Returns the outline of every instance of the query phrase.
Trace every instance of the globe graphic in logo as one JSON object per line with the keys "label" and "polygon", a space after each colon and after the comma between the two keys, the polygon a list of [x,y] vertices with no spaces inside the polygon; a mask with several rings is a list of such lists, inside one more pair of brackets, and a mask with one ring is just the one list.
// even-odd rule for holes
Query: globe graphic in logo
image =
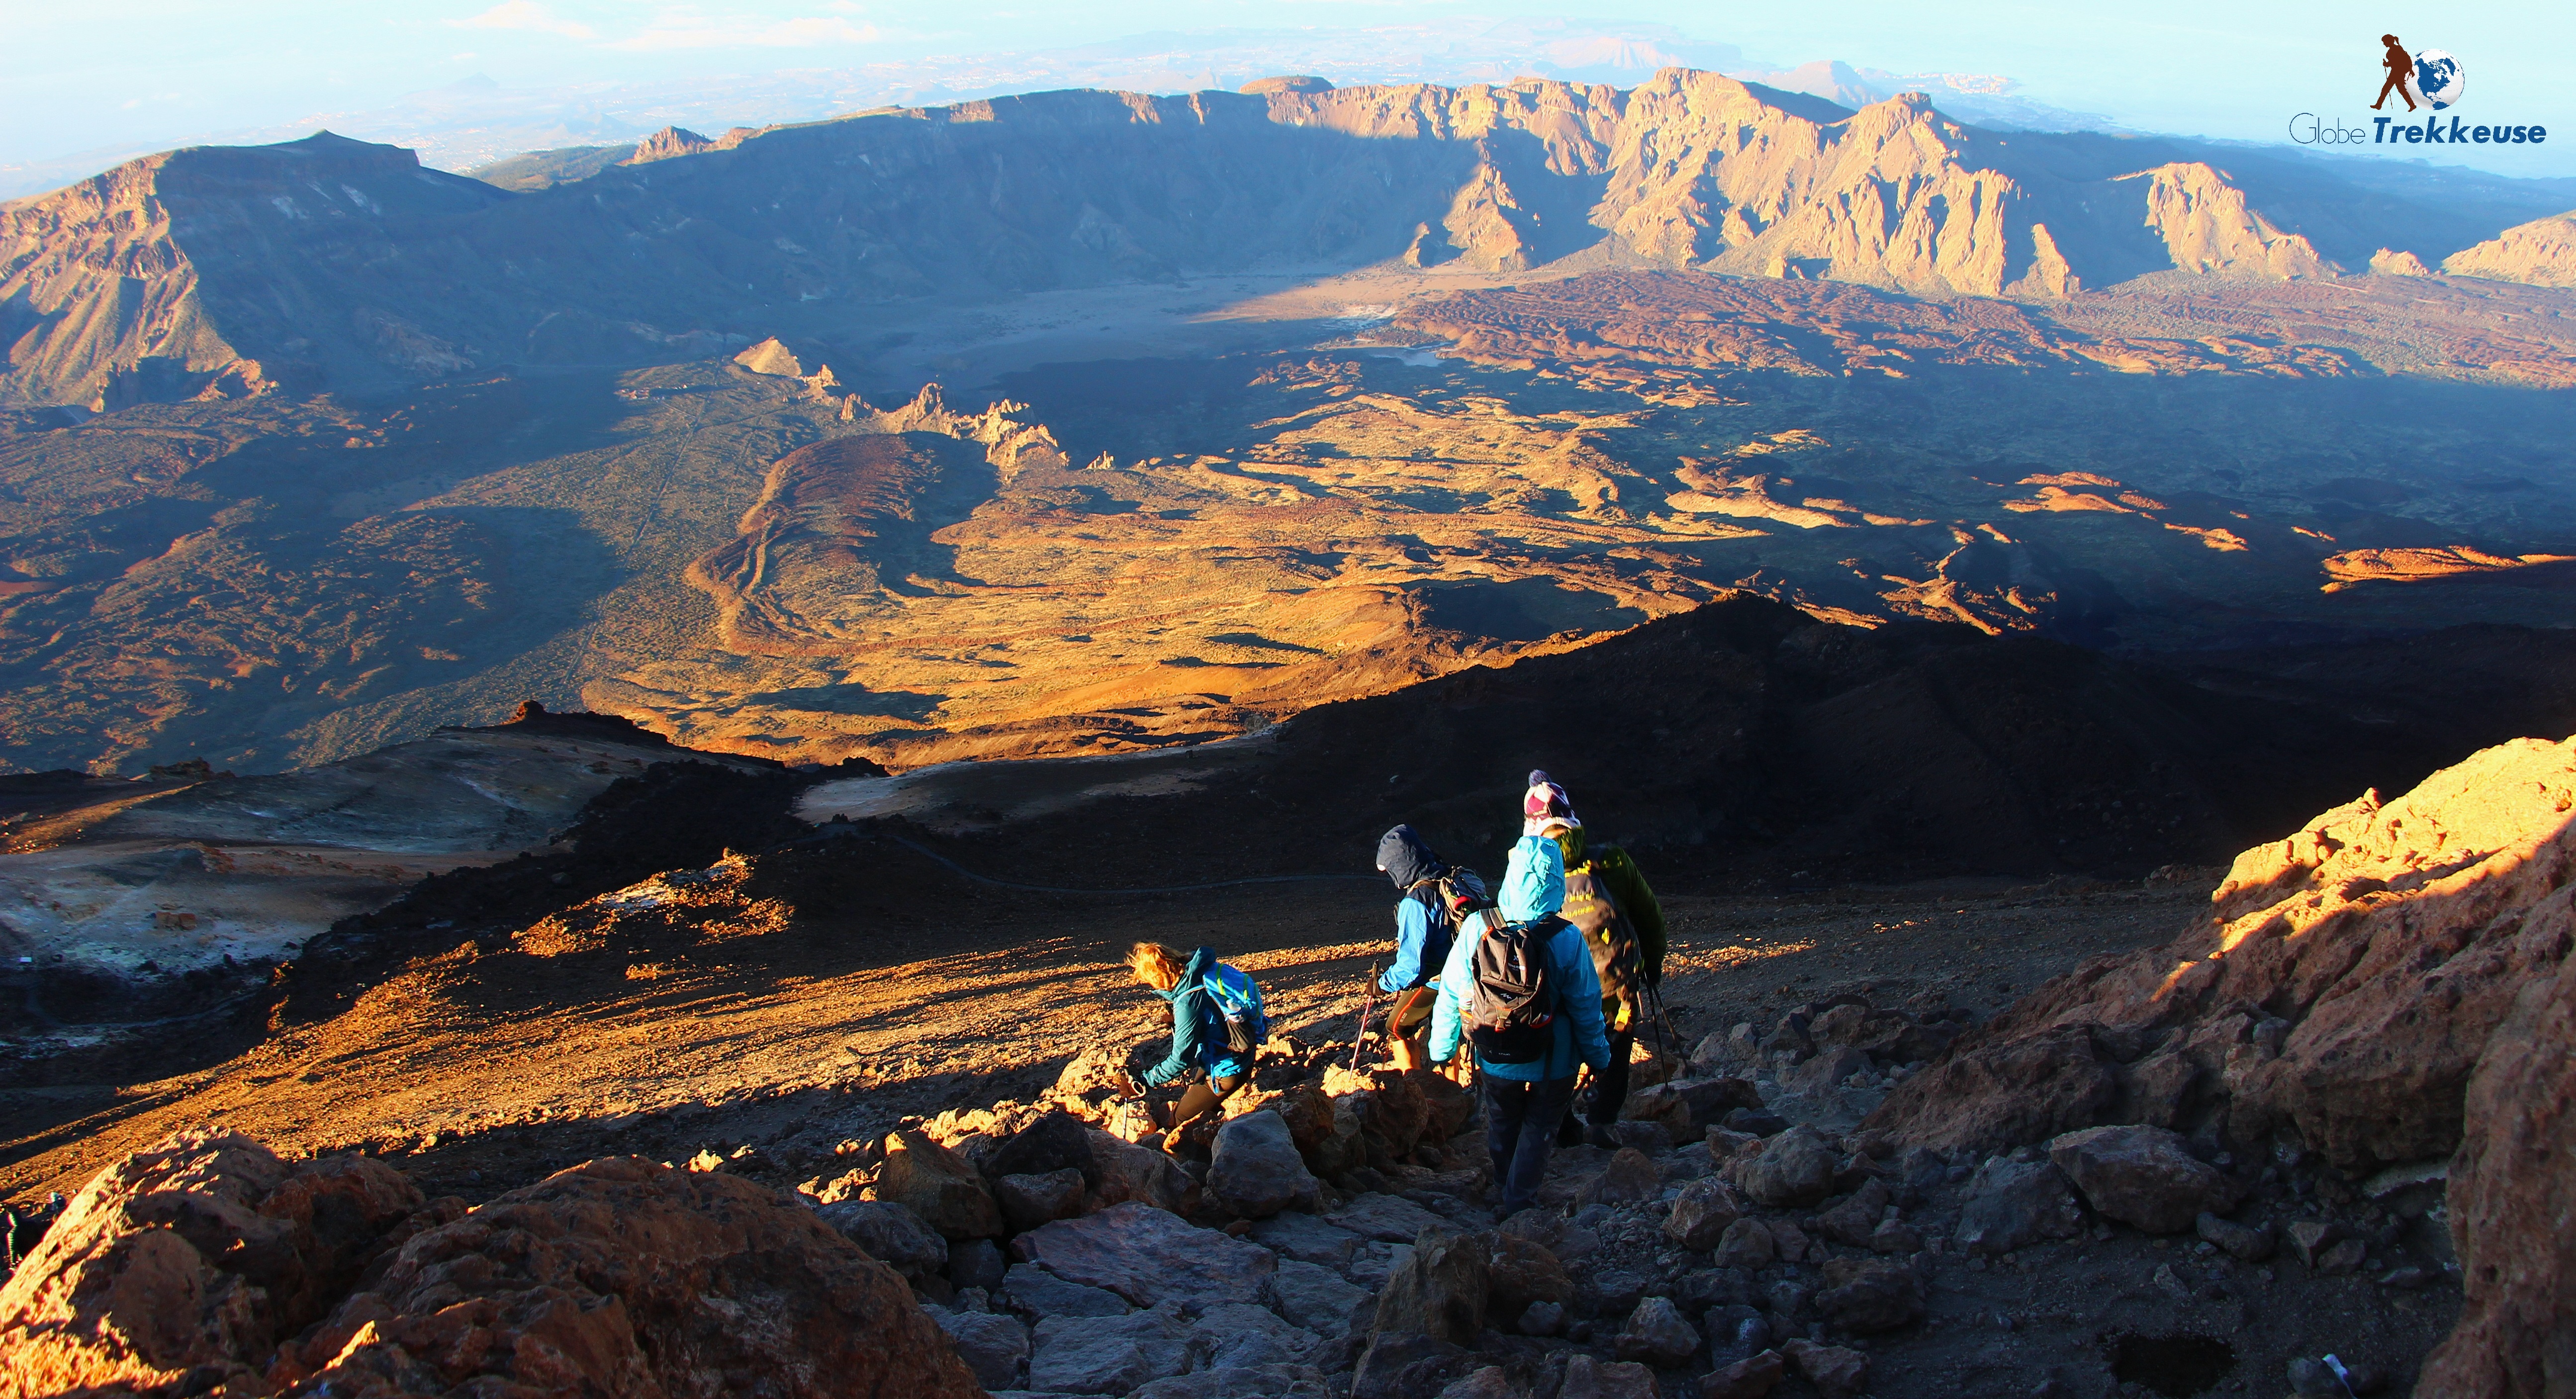
{"label": "globe graphic in logo", "polygon": [[2465,76],[2457,59],[2446,51],[2427,49],[2414,55],[2417,93],[2436,110],[2443,110],[2457,103],[2465,93]]}

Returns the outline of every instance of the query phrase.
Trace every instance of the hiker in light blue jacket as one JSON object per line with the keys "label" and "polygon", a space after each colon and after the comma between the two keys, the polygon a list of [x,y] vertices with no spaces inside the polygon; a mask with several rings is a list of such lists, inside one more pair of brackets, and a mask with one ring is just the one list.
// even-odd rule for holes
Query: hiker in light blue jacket
{"label": "hiker in light blue jacket", "polygon": [[[1600,1072],[1609,1062],[1598,977],[1580,932],[1559,920],[1545,943],[1549,983],[1557,998],[1548,1053],[1532,1063],[1496,1063],[1477,1056],[1494,1174],[1501,1196],[1499,1217],[1506,1218],[1533,1203],[1558,1126],[1572,1102],[1578,1064]],[[1514,846],[1498,898],[1500,916],[1510,924],[1551,920],[1564,901],[1563,851],[1552,837],[1527,834]],[[1435,1063],[1451,1059],[1464,1041],[1468,1002],[1473,993],[1473,947],[1488,926],[1484,915],[1470,915],[1454,940],[1443,972],[1433,1017],[1430,1053]]]}

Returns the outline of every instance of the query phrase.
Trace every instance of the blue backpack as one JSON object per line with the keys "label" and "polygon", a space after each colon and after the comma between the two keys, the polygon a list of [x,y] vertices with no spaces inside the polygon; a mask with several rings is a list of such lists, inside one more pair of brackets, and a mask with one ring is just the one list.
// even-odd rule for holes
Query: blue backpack
{"label": "blue backpack", "polygon": [[1258,987],[1246,973],[1219,962],[1204,976],[1201,983],[1208,993],[1209,1002],[1221,1020],[1226,1042],[1236,1056],[1250,1057],[1269,1036],[1269,1026]]}

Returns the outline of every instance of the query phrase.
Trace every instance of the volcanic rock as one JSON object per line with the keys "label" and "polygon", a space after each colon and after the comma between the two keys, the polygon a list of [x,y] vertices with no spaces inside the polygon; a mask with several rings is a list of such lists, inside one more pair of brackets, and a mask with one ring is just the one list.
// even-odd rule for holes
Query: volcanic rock
{"label": "volcanic rock", "polygon": [[[413,1238],[373,1287],[350,1297],[307,1338],[280,1354],[271,1381],[308,1384],[317,1392],[423,1396],[526,1385],[566,1391],[687,1393],[750,1382],[783,1395],[823,1396],[861,1389],[966,1399],[981,1392],[971,1372],[896,1276],[798,1206],[733,1175],[682,1173],[631,1158],[611,1158],[568,1169]],[[757,1328],[740,1324],[747,1312],[762,1318]]]}
{"label": "volcanic rock", "polygon": [[1690,1182],[1675,1200],[1663,1226],[1663,1234],[1681,1247],[1695,1251],[1705,1251],[1716,1247],[1725,1230],[1742,1215],[1742,1205],[1722,1181],[1711,1177]]}
{"label": "volcanic rock", "polygon": [[871,1256],[914,1281],[944,1272],[949,1258],[951,1245],[908,1208],[900,1204],[881,1201],[849,1200],[817,1206],[815,1216]]}
{"label": "volcanic rock", "polygon": [[1220,1206],[1246,1218],[1266,1218],[1288,1209],[1313,1205],[1319,1186],[1299,1152],[1288,1123],[1278,1112],[1258,1111],[1231,1118],[1217,1131],[1207,1186],[1208,1192]]}
{"label": "volcanic rock", "polygon": [[1250,1237],[1285,1258],[1338,1270],[1347,1265],[1363,1236],[1300,1211],[1288,1211],[1255,1223]]}
{"label": "volcanic rock", "polygon": [[1426,1229],[1445,1231],[1451,1226],[1445,1218],[1400,1197],[1369,1191],[1357,1196],[1324,1216],[1328,1223],[1364,1237],[1388,1242],[1410,1243]]}
{"label": "volcanic rock", "polygon": [[1815,1386],[1822,1399],[1856,1399],[1864,1392],[1868,1369],[1868,1356],[1852,1349],[1822,1345],[1803,1339],[1792,1339],[1781,1348],[1792,1367]]}
{"label": "volcanic rock", "polygon": [[1037,1264],[1015,1263],[1006,1270],[1000,1296],[1011,1308],[1041,1318],[1053,1316],[1123,1316],[1132,1309],[1123,1297],[1104,1289],[1067,1281]]}
{"label": "volcanic rock", "polygon": [[872,1192],[874,1200],[904,1205],[936,1232],[950,1240],[993,1237],[1003,1232],[1002,1215],[980,1173],[963,1157],[918,1131],[898,1131],[885,1138],[885,1157]]}
{"label": "volcanic rock", "polygon": [[1379,1334],[1425,1335],[1457,1345],[1472,1345],[1485,1322],[1490,1287],[1488,1246],[1483,1236],[1434,1232],[1425,1232],[1404,1264],[1392,1273],[1380,1294],[1374,1325]]}
{"label": "volcanic rock", "polygon": [[1167,1153],[1133,1143],[1097,1129],[1085,1130],[1093,1162],[1092,1189],[1085,1206],[1096,1209],[1134,1201],[1177,1214],[1187,1214],[1198,1206],[1202,1189]]}
{"label": "volcanic rock", "polygon": [[1738,1107],[1758,1109],[1764,1105],[1752,1082],[1734,1076],[1674,1080],[1636,1090],[1623,1112],[1624,1117],[1663,1123],[1675,1143],[1687,1142],[1722,1121],[1726,1113]]}
{"label": "volcanic rock", "polygon": [[2495,238],[2449,255],[2441,264],[2445,273],[2556,287],[2576,286],[2576,212],[2542,218],[2510,228]]}
{"label": "volcanic rock", "polygon": [[[1813,1304],[1828,1321],[1858,1335],[1897,1329],[1923,1316],[1925,1308],[1921,1285],[1916,1273],[1904,1264],[1873,1261],[1857,1265],[1827,1264],[1827,1279],[1834,1284],[1815,1295]],[[1837,1278],[1846,1269],[1850,1275]]]}
{"label": "volcanic rock", "polygon": [[[2450,1168],[2445,1202],[2467,1292],[2461,1319],[2425,1365],[2418,1393],[2470,1395],[2543,1394],[2576,1372],[2576,1257],[2571,1257],[2566,1221],[2576,1217],[2576,1185],[2567,1164],[2576,1158],[2576,958],[2565,958],[2554,977],[2533,980],[2520,991],[2509,1017],[2492,1034],[2467,1092],[2465,1139]],[[2527,938],[2553,926],[2562,945],[2576,932],[2576,884],[2564,885],[2524,917]]]}
{"label": "volcanic rock", "polygon": [[1182,1373],[1190,1364],[1191,1327],[1180,1316],[1177,1302],[1119,1317],[1049,1317],[1038,1324],[1028,1365],[1028,1385],[1033,1391],[1079,1394],[1123,1395],[1159,1378]]}
{"label": "volcanic rock", "polygon": [[1338,1335],[1349,1329],[1355,1308],[1369,1297],[1366,1291],[1346,1281],[1332,1269],[1312,1263],[1283,1259],[1265,1286],[1264,1299],[1281,1316],[1300,1328],[1328,1336]]}
{"label": "volcanic rock", "polygon": [[2196,1234],[2238,1260],[2249,1263],[2260,1263],[2271,1256],[2275,1247],[2275,1239],[2269,1226],[2255,1227],[2228,1221],[2208,1212],[2196,1217],[2194,1224]]}
{"label": "volcanic rock", "polygon": [[1702,1378],[1697,1389],[1700,1399],[1761,1399],[1775,1388],[1785,1372],[1785,1363],[1778,1351],[1765,1349],[1752,1356],[1723,1367]]}
{"label": "volcanic rock", "polygon": [[1558,1257],[1546,1247],[1522,1235],[1498,1230],[1491,1237],[1488,1265],[1488,1316],[1500,1318],[1517,1317],[1533,1303],[1563,1304],[1575,1295],[1575,1285]]}
{"label": "volcanic rock", "polygon": [[1838,1204],[1817,1214],[1810,1223],[1814,1231],[1833,1241],[1856,1247],[1867,1247],[1892,1199],[1892,1192],[1883,1180],[1873,1177]]}
{"label": "volcanic rock", "polygon": [[952,1287],[961,1292],[970,1288],[981,1289],[988,1293],[1000,1287],[1005,1277],[1007,1264],[999,1245],[989,1239],[963,1240],[950,1246],[948,1263],[944,1275]]}
{"label": "volcanic rock", "polygon": [[2046,985],[1963,1041],[1949,1060],[1904,1082],[1867,1123],[1936,1147],[1974,1140],[1988,1151],[2092,1125],[2117,1099],[2116,1076],[2094,1057],[2095,1029],[2118,1039],[2176,1042],[2208,1078],[2201,1090],[2232,1141],[2259,1146],[2286,1130],[2348,1171],[2441,1156],[2460,1143],[2469,1074],[2523,987],[2555,977],[2567,956],[2549,900],[2576,870],[2576,838],[2562,808],[2576,801],[2576,742],[2518,741],[2482,751],[2384,804],[2375,792],[2317,818],[2295,836],[2243,853],[2213,898],[2216,917],[2159,952],[2096,959]]}
{"label": "volcanic rock", "polygon": [[2015,1251],[2045,1239],[2075,1237],[2082,1231],[2082,1218],[2075,1194],[2064,1173],[2048,1161],[2026,1161],[1997,1157],[1982,1164],[1968,1182],[1953,1240],[1964,1250],[1992,1255]]}
{"label": "volcanic rock", "polygon": [[1776,1257],[1777,1245],[1772,1231],[1763,1220],[1747,1217],[1737,1219],[1725,1226],[1714,1249],[1713,1260],[1718,1267],[1757,1270],[1769,1265]]}
{"label": "volcanic rock", "polygon": [[1205,1357],[1208,1369],[1252,1369],[1268,1365],[1294,1363],[1312,1348],[1318,1339],[1317,1333],[1300,1327],[1262,1306],[1230,1302],[1206,1308],[1193,1325],[1193,1350]]}
{"label": "volcanic rock", "polygon": [[1072,1166],[1042,1173],[1001,1175],[994,1183],[993,1194],[1011,1232],[1023,1232],[1053,1220],[1077,1217],[1083,1212],[1087,1188],[1081,1171]]}
{"label": "volcanic rock", "polygon": [[1256,1301],[1278,1258],[1268,1250],[1217,1231],[1195,1228],[1169,1212],[1130,1201],[1081,1219],[1055,1221],[1013,1239],[1012,1254],[1020,1261],[1041,1264],[1061,1278],[1115,1292],[1136,1305],[1149,1307],[1167,1299],[1187,1300],[1194,1305]]}
{"label": "volcanic rock", "polygon": [[2090,1125],[2118,1098],[2119,1084],[2113,1071],[2098,1061],[2089,1035],[2079,1028],[2063,1027],[2023,1040],[1993,1042],[1991,1025],[1984,1035],[1970,1036],[1949,1058],[1903,1082],[1863,1125],[1889,1131],[1903,1140],[1946,1153],[1964,1150],[1986,1155]]}
{"label": "volcanic rock", "polygon": [[1015,1317],[987,1312],[955,1312],[940,1308],[924,1309],[953,1342],[958,1354],[986,1390],[1016,1388],[1032,1351],[1029,1328]]}
{"label": "volcanic rock", "polygon": [[1653,1199],[1660,1194],[1663,1185],[1661,1172],[1650,1158],[1633,1148],[1623,1147],[1614,1153],[1603,1169],[1578,1192],[1578,1202],[1584,1204],[1621,1204]]}
{"label": "volcanic rock", "polygon": [[2181,1137],[2168,1129],[2148,1126],[2121,1126],[2087,1129],[2058,1137],[2049,1146],[2050,1161],[2066,1174],[2098,1213],[2151,1233],[2168,1234],[2190,1230],[2200,1214],[2232,1211],[2245,1192],[2239,1182],[2192,1156]]}
{"label": "volcanic rock", "polygon": [[1833,1191],[1837,1162],[1831,1143],[1813,1127],[1802,1123],[1767,1140],[1760,1152],[1740,1156],[1728,1167],[1732,1179],[1756,1202],[1776,1209],[1814,1205]]}
{"label": "volcanic rock", "polygon": [[1559,1399],[1660,1399],[1660,1390],[1652,1370],[1640,1362],[1601,1362],[1577,1351],[1568,1361],[1562,1386],[1558,1392]]}
{"label": "volcanic rock", "polygon": [[425,1203],[419,1191],[390,1167],[356,1156],[287,1163],[247,1137],[198,1132],[175,1136],[104,1169],[79,1192],[0,1291],[0,1394],[13,1399],[101,1385],[172,1386],[193,1371],[252,1386],[278,1342],[318,1318]]}
{"label": "volcanic rock", "polygon": [[1702,1338],[1667,1297],[1649,1297],[1640,1302],[1612,1343],[1616,1352],[1623,1360],[1640,1361],[1663,1368],[1678,1366],[1698,1350]]}
{"label": "volcanic rock", "polygon": [[1869,1057],[1860,1050],[1846,1046],[1834,1046],[1822,1050],[1814,1056],[1781,1072],[1779,1080],[1783,1089],[1793,1093],[1810,1094],[1830,1091],[1854,1074],[1867,1071],[1870,1067]]}

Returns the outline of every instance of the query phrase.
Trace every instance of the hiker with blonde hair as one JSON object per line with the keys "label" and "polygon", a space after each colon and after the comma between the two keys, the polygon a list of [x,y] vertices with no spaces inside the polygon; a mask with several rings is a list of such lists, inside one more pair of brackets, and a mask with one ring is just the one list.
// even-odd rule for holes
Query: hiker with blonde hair
{"label": "hiker with blonde hair", "polygon": [[1249,1079],[1258,1046],[1269,1036],[1258,987],[1244,972],[1219,962],[1211,948],[1198,947],[1185,962],[1171,949],[1158,943],[1138,942],[1129,949],[1128,965],[1136,979],[1168,1004],[1172,1023],[1172,1046],[1164,1059],[1144,1072],[1137,1093],[1179,1082],[1187,1084],[1179,1100],[1167,1110],[1154,1109],[1154,1120],[1165,1132],[1165,1150],[1175,1150],[1187,1125],[1215,1110]]}

